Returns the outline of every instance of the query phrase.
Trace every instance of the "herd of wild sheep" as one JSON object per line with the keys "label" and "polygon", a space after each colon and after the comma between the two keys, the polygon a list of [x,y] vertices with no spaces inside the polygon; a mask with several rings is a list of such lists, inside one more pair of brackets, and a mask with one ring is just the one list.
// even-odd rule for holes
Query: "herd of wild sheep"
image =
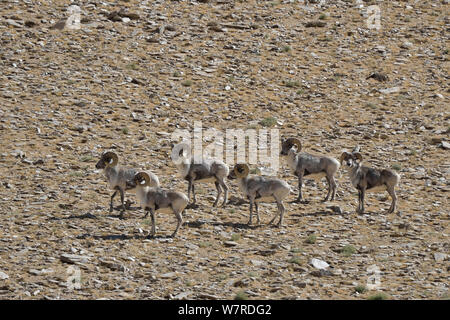
{"label": "herd of wild sheep", "polygon": [[[249,165],[242,163],[236,164],[231,172],[224,162],[214,159],[203,159],[201,163],[185,156],[182,149],[179,156],[181,161],[176,165],[181,177],[188,182],[188,196],[182,193],[161,188],[158,177],[150,171],[142,171],[121,166],[118,162],[118,155],[112,152],[104,152],[96,165],[96,169],[103,169],[110,189],[114,190],[110,200],[110,212],[113,212],[113,200],[117,193],[120,193],[122,209],[120,215],[121,219],[125,210],[125,191],[134,189],[141,208],[151,215],[152,227],[149,237],[153,237],[156,231],[155,214],[161,212],[174,213],[177,219],[177,225],[172,237],[176,235],[183,221],[183,213],[189,202],[191,191],[193,195],[193,205],[196,201],[195,192],[195,182],[214,182],[217,190],[217,196],[213,206],[217,206],[220,196],[224,191],[224,198],[222,206],[226,205],[228,197],[228,187],[225,179],[236,179],[241,191],[250,204],[250,214],[248,224],[252,224],[253,206],[256,211],[257,223],[260,223],[258,208],[258,202],[276,202],[278,210],[269,223],[270,225],[279,216],[278,226],[282,226],[285,209],[283,202],[291,191],[290,187],[284,180],[255,175],[249,176]],[[364,193],[375,191],[387,191],[393,200],[387,213],[392,213],[396,210],[397,197],[394,189],[399,182],[400,176],[392,170],[371,168],[362,165],[362,157],[358,147],[351,152],[343,152],[340,157],[340,161],[332,157],[312,155],[301,151],[302,146],[300,140],[296,138],[282,139],[281,155],[287,157],[287,163],[298,178],[298,202],[303,201],[302,192],[303,178],[326,178],[328,183],[328,191],[324,201],[334,200],[337,186],[335,179],[335,175],[342,164],[349,166],[349,176],[352,184],[358,191],[359,199],[357,213],[364,213]]]}

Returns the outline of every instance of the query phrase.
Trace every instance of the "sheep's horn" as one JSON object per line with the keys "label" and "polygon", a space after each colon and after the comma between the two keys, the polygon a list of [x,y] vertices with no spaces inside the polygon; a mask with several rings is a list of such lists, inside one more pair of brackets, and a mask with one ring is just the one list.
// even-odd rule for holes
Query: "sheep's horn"
{"label": "sheep's horn", "polygon": [[118,161],[118,155],[113,152],[107,152],[103,155],[103,159],[110,158],[112,159],[112,162],[107,164],[110,166],[113,166],[117,165]]}
{"label": "sheep's horn", "polygon": [[358,152],[354,152],[356,153],[353,153],[354,157],[361,162],[363,159],[362,155]]}
{"label": "sheep's horn", "polygon": [[148,174],[145,172],[140,172],[136,174],[136,178],[140,177],[144,179],[145,182],[146,183],[141,185],[145,186],[149,186],[150,182],[150,178]]}
{"label": "sheep's horn", "polygon": [[188,156],[189,157],[190,157],[191,151],[191,147],[189,143],[185,142],[182,142],[175,145],[174,145],[172,149],[177,148],[179,149],[179,156],[184,157],[184,151],[186,151]]}
{"label": "sheep's horn", "polygon": [[289,138],[288,141],[292,144],[297,146],[297,152],[300,152],[302,147],[300,140],[296,138]]}
{"label": "sheep's horn", "polygon": [[237,164],[234,168],[234,172],[237,178],[244,178],[248,175],[249,171],[249,168],[247,164]]}
{"label": "sheep's horn", "polygon": [[348,158],[350,154],[346,151],[345,151],[341,154],[340,158],[340,162],[342,166],[343,161],[344,161]]}

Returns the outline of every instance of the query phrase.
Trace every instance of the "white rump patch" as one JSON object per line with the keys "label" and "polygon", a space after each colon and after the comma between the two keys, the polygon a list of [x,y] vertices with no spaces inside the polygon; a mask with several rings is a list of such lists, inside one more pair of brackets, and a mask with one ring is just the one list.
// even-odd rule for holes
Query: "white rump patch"
{"label": "white rump patch", "polygon": [[142,185],[143,185],[147,182],[144,180],[139,183]]}
{"label": "white rump patch", "polygon": [[111,158],[109,162],[109,164],[112,164],[113,163],[113,159]]}

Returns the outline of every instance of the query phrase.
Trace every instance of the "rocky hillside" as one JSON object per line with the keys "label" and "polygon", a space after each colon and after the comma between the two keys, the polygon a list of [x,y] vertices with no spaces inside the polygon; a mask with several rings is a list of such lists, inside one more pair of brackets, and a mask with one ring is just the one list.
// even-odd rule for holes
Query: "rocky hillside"
{"label": "rocky hillside", "polygon": [[[82,0],[75,3],[81,10],[79,29],[68,23],[70,0],[6,0],[0,2],[0,298],[5,299],[347,299],[387,298],[392,299],[440,299],[449,297],[449,130],[449,1],[317,1],[308,5],[301,1],[240,1],[226,0],[194,1]],[[225,208],[211,208],[216,193],[214,185],[200,184],[196,188],[199,207],[186,211],[185,222],[174,240],[167,237],[176,227],[174,215],[158,214],[156,239],[145,239],[152,223],[134,203],[122,221],[118,217],[119,211],[108,212],[111,191],[106,189],[105,178],[94,166],[103,151],[114,150],[127,165],[149,169],[158,174],[163,186],[185,192],[188,184],[179,178],[169,157],[174,129],[193,130],[194,120],[221,133],[230,128],[277,129],[283,137],[294,136],[301,139],[305,152],[338,156],[358,144],[367,165],[395,169],[400,175],[398,212],[387,214],[391,200],[385,192],[367,195],[365,214],[356,214],[357,192],[350,184],[346,169],[339,171],[337,200],[323,204],[327,182],[307,180],[303,191],[308,204],[286,203],[285,226],[281,229],[265,225],[276,211],[274,203],[259,206],[263,225],[247,227],[248,204],[237,205],[235,199],[241,197],[235,181],[229,181],[231,203]],[[297,197],[297,180],[284,162],[277,176],[288,181],[293,189],[289,202]],[[380,17],[379,28],[369,28],[367,6],[378,6]],[[374,288],[369,285],[373,279],[379,280]]]}

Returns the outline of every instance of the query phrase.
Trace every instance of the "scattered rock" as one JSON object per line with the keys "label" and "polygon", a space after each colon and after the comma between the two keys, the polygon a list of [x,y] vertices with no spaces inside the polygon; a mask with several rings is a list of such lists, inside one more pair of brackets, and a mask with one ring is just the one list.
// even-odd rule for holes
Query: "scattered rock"
{"label": "scattered rock", "polygon": [[388,81],[388,76],[382,73],[372,73],[371,75],[366,78],[369,79],[374,79],[378,81],[383,82]]}
{"label": "scattered rock", "polygon": [[54,270],[50,268],[48,269],[43,269],[39,270],[35,269],[31,269],[30,268],[29,273],[35,275],[40,275],[52,273],[54,272]]}
{"label": "scattered rock", "polygon": [[262,266],[264,263],[265,265],[264,261],[257,260],[253,259],[252,259],[249,261],[253,264],[251,265],[258,266]]}
{"label": "scattered rock", "polygon": [[307,22],[305,25],[306,28],[317,27],[322,27],[326,26],[326,22],[322,21],[309,21],[311,22]]}
{"label": "scattered rock", "polygon": [[67,19],[62,19],[60,20],[50,27],[51,30],[63,30],[67,27],[66,26]]}
{"label": "scattered rock", "polygon": [[450,143],[446,142],[447,141],[442,141],[441,143],[441,147],[446,150],[450,150]]}
{"label": "scattered rock", "polygon": [[329,206],[331,207],[326,207],[330,209],[335,213],[337,214],[341,214],[343,213],[342,209],[338,206]]}
{"label": "scattered rock", "polygon": [[104,266],[112,270],[116,271],[120,271],[124,272],[128,270],[125,266],[121,264],[116,262],[117,261],[113,261],[102,259],[101,258],[97,261],[99,261],[99,265]]}
{"label": "scattered rock", "polygon": [[7,19],[5,20],[6,24],[7,24],[16,28],[21,28],[24,26],[18,21],[16,21],[12,19]]}
{"label": "scattered rock", "polygon": [[165,273],[160,275],[160,278],[165,279],[175,278],[177,277],[177,273],[175,272],[168,272],[170,273]]}
{"label": "scattered rock", "polygon": [[408,41],[404,41],[401,45],[400,47],[403,49],[409,49],[413,48],[414,45],[412,43]]}
{"label": "scattered rock", "polygon": [[438,252],[434,253],[434,258],[436,262],[442,262],[446,260],[448,256],[447,254],[441,253],[436,253]]}
{"label": "scattered rock", "polygon": [[234,241],[224,241],[224,245],[228,247],[233,247],[238,245],[238,243]]}
{"label": "scattered rock", "polygon": [[193,292],[191,291],[185,291],[187,292],[182,292],[174,296],[173,297],[174,300],[187,300],[190,295],[192,295]]}
{"label": "scattered rock", "polygon": [[310,273],[312,275],[317,277],[332,276],[333,276],[333,273],[330,271],[325,269],[321,269],[319,270],[315,270]]}
{"label": "scattered rock", "polygon": [[26,27],[31,28],[37,25],[38,23],[36,21],[32,20],[26,20],[24,24],[25,24]]}
{"label": "scattered rock", "polygon": [[91,257],[81,255],[67,254],[63,254],[60,256],[60,260],[63,262],[69,263],[72,264],[83,264],[89,262],[90,258]]}
{"label": "scattered rock", "polygon": [[10,154],[17,158],[21,158],[22,159],[26,157],[26,154],[21,150],[15,150]]}
{"label": "scattered rock", "polygon": [[442,144],[444,141],[444,137],[431,137],[430,140],[431,144],[436,145]]}
{"label": "scattered rock", "polygon": [[196,299],[205,300],[219,300],[220,298],[219,296],[211,294],[205,293],[199,293],[196,298]]}
{"label": "scattered rock", "polygon": [[327,269],[329,266],[330,265],[326,262],[322,260],[314,258],[312,258],[310,262],[311,265],[317,269],[321,270],[322,269]]}
{"label": "scattered rock", "polygon": [[398,87],[390,87],[392,88],[380,89],[379,91],[380,93],[387,94],[396,93],[400,91],[400,88]]}

